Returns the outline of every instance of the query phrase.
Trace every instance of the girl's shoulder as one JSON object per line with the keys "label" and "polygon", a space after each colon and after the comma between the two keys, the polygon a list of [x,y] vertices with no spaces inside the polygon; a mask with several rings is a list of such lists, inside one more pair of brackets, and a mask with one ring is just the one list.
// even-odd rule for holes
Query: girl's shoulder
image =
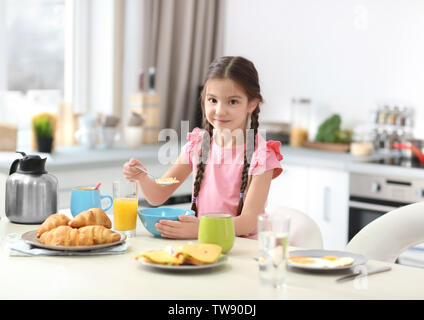
{"label": "girl's shoulder", "polygon": [[267,156],[273,155],[279,161],[283,159],[283,157],[280,151],[281,146],[281,142],[279,141],[270,140],[266,141],[260,134],[258,134],[256,140],[256,147],[253,156],[256,157],[267,154]]}
{"label": "girl's shoulder", "polygon": [[206,131],[197,127],[193,129],[192,132],[187,133],[187,141],[188,139],[187,145],[188,151],[191,151],[196,147],[200,145],[201,145],[204,135],[204,134]]}
{"label": "girl's shoulder", "polygon": [[266,142],[266,148],[267,152],[275,154],[276,157],[279,161],[283,159],[283,157],[281,153],[280,154],[281,142],[279,141],[270,140]]}
{"label": "girl's shoulder", "polygon": [[193,129],[192,132],[187,133],[187,140],[191,143],[197,143],[202,141],[205,130],[197,127]]}
{"label": "girl's shoulder", "polygon": [[266,141],[263,137],[258,134],[256,146],[255,150],[253,153],[250,166],[249,173],[253,175],[258,175],[268,170],[275,169],[274,171],[273,178],[275,178],[282,172],[282,168],[280,162],[284,158],[280,151],[281,146],[281,142],[279,141],[270,140]]}
{"label": "girl's shoulder", "polygon": [[193,157],[193,152],[198,154],[199,149],[201,146],[205,130],[197,127],[192,130],[192,132],[187,133],[187,138],[188,142],[184,145],[182,149],[183,153],[188,161],[188,163],[192,165]]}

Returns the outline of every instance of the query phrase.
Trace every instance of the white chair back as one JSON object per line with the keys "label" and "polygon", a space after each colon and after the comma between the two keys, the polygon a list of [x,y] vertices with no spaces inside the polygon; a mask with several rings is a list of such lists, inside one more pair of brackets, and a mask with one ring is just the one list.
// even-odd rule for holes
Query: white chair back
{"label": "white chair back", "polygon": [[314,220],[306,214],[298,210],[293,209],[288,207],[273,205],[269,205],[265,210],[266,214],[271,214],[276,212],[291,216],[289,239],[289,245],[294,247],[298,247],[304,249],[323,249],[323,241],[320,229]]}
{"label": "white chair back", "polygon": [[412,204],[390,211],[369,223],[354,236],[349,242],[345,248],[346,251],[352,252],[364,255],[369,259],[384,261],[394,263],[401,253],[413,246],[424,242],[424,201]]}

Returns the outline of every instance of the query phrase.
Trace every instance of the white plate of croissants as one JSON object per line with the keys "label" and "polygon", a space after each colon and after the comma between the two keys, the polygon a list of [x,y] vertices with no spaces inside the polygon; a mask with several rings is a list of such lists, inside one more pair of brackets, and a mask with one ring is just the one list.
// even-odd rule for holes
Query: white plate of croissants
{"label": "white plate of croissants", "polygon": [[112,224],[109,218],[103,210],[98,208],[91,208],[78,214],[72,219],[65,215],[58,213],[50,215],[40,226],[38,229],[27,232],[22,235],[22,239],[29,244],[35,246],[48,249],[59,250],[82,251],[98,249],[113,246],[122,243],[126,240],[126,235],[115,232],[111,230]]}

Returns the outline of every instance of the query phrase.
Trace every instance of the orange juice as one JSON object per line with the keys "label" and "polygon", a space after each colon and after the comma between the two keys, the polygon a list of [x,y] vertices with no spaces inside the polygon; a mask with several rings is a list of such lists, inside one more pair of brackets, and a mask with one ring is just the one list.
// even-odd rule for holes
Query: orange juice
{"label": "orange juice", "polygon": [[113,216],[114,220],[114,229],[116,230],[123,231],[132,230],[136,229],[137,213],[138,205],[138,200],[134,198],[117,198],[113,200],[113,208],[114,212]]}

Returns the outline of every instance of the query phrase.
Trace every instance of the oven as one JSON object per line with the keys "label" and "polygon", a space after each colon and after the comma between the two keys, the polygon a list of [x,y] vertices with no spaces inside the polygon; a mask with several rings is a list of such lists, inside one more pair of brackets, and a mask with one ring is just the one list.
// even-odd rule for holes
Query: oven
{"label": "oven", "polygon": [[[382,176],[367,174],[351,173],[350,177],[349,196],[349,212],[348,235],[348,242],[364,227],[369,223],[386,213],[400,207],[416,202],[424,200],[424,180],[405,178]],[[411,248],[406,251],[397,259],[396,263],[412,266],[424,268],[424,244]]]}

